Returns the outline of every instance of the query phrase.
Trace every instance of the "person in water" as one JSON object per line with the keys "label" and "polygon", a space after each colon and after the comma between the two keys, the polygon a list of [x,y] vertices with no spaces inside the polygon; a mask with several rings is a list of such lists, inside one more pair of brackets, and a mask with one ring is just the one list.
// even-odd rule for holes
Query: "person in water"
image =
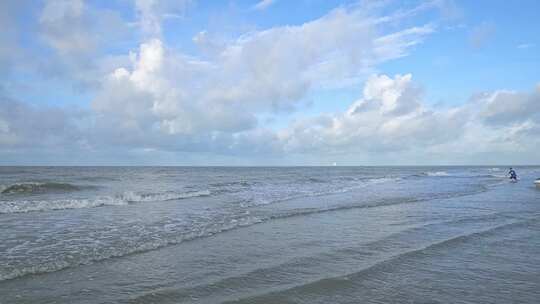
{"label": "person in water", "polygon": [[515,181],[516,179],[517,181],[517,175],[515,171],[516,170],[513,170],[512,166],[509,170],[508,174],[510,177],[510,179]]}

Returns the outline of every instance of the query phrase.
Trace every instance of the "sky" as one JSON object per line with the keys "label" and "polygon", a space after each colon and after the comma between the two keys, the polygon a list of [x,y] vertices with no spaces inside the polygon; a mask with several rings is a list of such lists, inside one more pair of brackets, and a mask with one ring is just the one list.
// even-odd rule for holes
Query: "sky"
{"label": "sky", "polygon": [[266,0],[205,0],[8,0],[0,2],[0,165],[181,165],[280,166],[303,165],[509,165],[540,164],[540,31],[540,1],[462,1],[444,0],[408,1]]}

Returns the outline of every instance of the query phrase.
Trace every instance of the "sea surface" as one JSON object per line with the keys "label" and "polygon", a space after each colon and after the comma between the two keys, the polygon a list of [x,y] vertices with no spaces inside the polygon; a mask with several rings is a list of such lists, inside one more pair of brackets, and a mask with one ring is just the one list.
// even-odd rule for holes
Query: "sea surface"
{"label": "sea surface", "polygon": [[107,167],[0,167],[0,303],[364,303],[540,303],[540,190],[532,183],[540,174],[540,167],[516,167],[520,181],[512,184],[506,177],[507,167]]}

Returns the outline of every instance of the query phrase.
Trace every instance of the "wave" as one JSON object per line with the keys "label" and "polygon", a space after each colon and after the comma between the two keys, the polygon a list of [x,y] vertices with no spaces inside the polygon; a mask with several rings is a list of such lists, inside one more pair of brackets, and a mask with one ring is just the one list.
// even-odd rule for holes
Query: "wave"
{"label": "wave", "polygon": [[386,198],[366,203],[330,206],[318,209],[316,208],[310,208],[298,209],[281,213],[277,213],[269,216],[268,219],[279,219],[303,216],[322,213],[356,209],[371,208],[390,206],[423,202],[428,201],[442,199],[448,199],[473,195],[487,191],[487,188],[483,187],[479,187],[478,189],[465,192],[453,193],[439,193],[439,194],[427,197],[408,197]]}
{"label": "wave", "polygon": [[149,202],[154,202],[165,201],[207,196],[211,195],[210,191],[196,191],[181,193],[165,193],[143,194],[139,194],[132,192],[126,192],[117,196],[106,196],[88,199],[74,199],[52,200],[32,200],[10,201],[0,201],[0,214],[36,212],[41,211],[48,211],[70,209],[75,209],[90,208],[106,206],[117,206],[126,205],[130,203]]}
{"label": "wave", "polygon": [[[179,244],[183,242],[189,241],[212,236],[219,233],[225,232],[274,220],[330,212],[366,208],[371,208],[412,203],[437,199],[471,195],[482,191],[469,192],[450,195],[446,194],[428,198],[403,198],[385,199],[367,204],[343,205],[318,209],[298,209],[283,213],[270,215],[258,214],[252,214],[248,211],[242,216],[229,219],[225,221],[221,221],[219,225],[212,224],[210,223],[193,231],[178,235],[172,238],[156,238],[149,242],[141,243],[131,247],[112,248],[105,254],[97,256],[90,256],[76,262],[70,261],[57,261],[15,269],[11,269],[3,274],[0,273],[0,281],[14,279],[22,276],[53,272],[61,270],[66,268],[89,264],[107,259],[155,250],[165,247]],[[103,205],[112,204],[124,205],[129,203],[125,200],[111,201],[105,200],[100,203]],[[96,200],[90,203],[95,207],[100,206]],[[2,207],[0,204],[0,213],[2,213]],[[82,206],[80,208],[90,207],[88,206]]]}
{"label": "wave", "polygon": [[382,177],[378,178],[372,178],[365,181],[366,183],[375,184],[390,182],[396,182],[402,180],[402,178],[398,177]]}
{"label": "wave", "polygon": [[310,178],[306,178],[300,179],[300,182],[315,183],[328,183],[332,181],[330,180],[326,180],[318,178],[312,177],[308,177]]}
{"label": "wave", "polygon": [[213,225],[205,226],[196,231],[191,231],[184,234],[180,234],[173,238],[167,239],[154,238],[151,242],[139,243],[132,247],[124,246],[114,248],[110,248],[101,254],[93,256],[89,256],[77,261],[61,260],[52,261],[46,263],[1,271],[0,274],[0,281],[10,280],[29,275],[34,275],[54,272],[68,268],[82,265],[86,265],[112,258],[116,258],[150,251],[173,245],[177,245],[181,243],[210,236],[242,227],[249,226],[262,222],[260,218],[252,216],[241,218],[231,219],[226,223],[221,226],[217,226]]}
{"label": "wave", "polygon": [[451,176],[445,171],[430,171],[422,173],[427,176],[436,177],[442,177]]}
{"label": "wave", "polygon": [[506,178],[506,175],[499,173],[495,173],[498,171],[489,170],[490,173],[470,173],[472,172],[452,173],[452,174],[445,171],[429,171],[411,175],[411,177],[441,177],[464,178]]}
{"label": "wave", "polygon": [[[259,206],[285,202],[297,199],[313,197],[318,197],[330,195],[350,192],[366,186],[383,183],[394,182],[400,181],[402,179],[399,177],[381,177],[379,178],[371,178],[359,180],[359,182],[349,186],[323,190],[319,191],[302,192],[302,193],[293,194],[283,197],[276,198],[272,199],[249,199],[243,203],[245,207]],[[251,201],[251,204],[246,203]]]}
{"label": "wave", "polygon": [[181,193],[172,192],[158,193],[138,194],[134,192],[126,192],[120,196],[122,199],[128,202],[144,202],[165,201],[183,199],[197,197],[211,196],[211,192],[208,190],[204,190],[202,191],[193,191]]}
{"label": "wave", "polygon": [[230,181],[228,182],[221,182],[211,183],[210,186],[213,187],[249,187],[257,184],[257,182],[251,181]]}
{"label": "wave", "polygon": [[503,174],[490,174],[486,176],[489,176],[487,177],[498,178],[506,178],[504,179],[508,178],[508,176]]}
{"label": "wave", "polygon": [[82,176],[78,177],[75,177],[77,180],[93,182],[110,181],[120,181],[120,178],[109,176]]}
{"label": "wave", "polygon": [[0,201],[0,214],[21,213],[44,211],[48,211],[70,209],[90,208],[111,205],[126,205],[128,202],[124,200],[111,197],[100,197],[102,198],[86,199],[70,199],[46,201],[47,200],[32,200],[10,201]]}
{"label": "wave", "polygon": [[[406,247],[401,251],[387,254],[383,252],[378,256],[373,255],[374,260],[364,263],[358,263],[357,254],[363,259],[366,251],[358,248],[346,248],[334,250],[313,252],[301,256],[288,259],[278,263],[268,264],[262,264],[255,268],[208,280],[196,285],[188,286],[184,288],[161,288],[145,292],[137,296],[135,302],[150,302],[150,300],[159,302],[161,298],[174,298],[180,302],[191,297],[195,297],[201,299],[210,294],[219,296],[224,303],[247,303],[258,302],[279,303],[279,300],[270,298],[274,294],[293,292],[297,295],[305,295],[307,292],[297,292],[304,289],[312,290],[335,290],[335,286],[342,286],[354,276],[364,276],[379,272],[382,268],[391,267],[405,258],[409,258],[441,246],[451,245],[455,242],[467,241],[471,237],[478,237],[497,229],[511,226],[515,223],[511,223],[465,234],[456,235],[440,240],[436,240],[428,244],[420,244],[416,246]],[[321,266],[325,268],[330,263],[334,272],[326,273],[326,277],[317,271],[307,271],[305,276],[298,276],[288,270],[296,268],[301,264],[304,269]],[[239,298],[235,296],[228,297],[229,293],[221,294],[224,290],[239,286],[241,283],[242,289],[252,291]],[[334,261],[335,254],[342,265],[347,261],[352,265],[362,265],[359,269],[353,270],[349,267],[336,269]],[[381,240],[368,243],[364,246],[371,248],[373,243],[386,242],[391,239],[384,238]],[[345,253],[349,256],[345,259],[342,258],[341,253]],[[421,226],[412,229],[421,229]],[[262,299],[263,298],[267,301],[257,301]],[[332,286],[328,288],[327,284]]]}
{"label": "wave", "polygon": [[[75,199],[47,200],[32,200],[0,201],[0,214],[11,213],[20,213],[71,209],[92,208],[96,207],[126,205],[130,203],[154,202],[185,199],[190,198],[210,196],[214,194],[220,194],[227,191],[223,190],[208,190],[181,192],[145,193],[139,193],[130,191],[114,196],[105,196],[93,198]],[[250,200],[253,206],[265,205],[287,201],[304,197],[315,197],[349,192],[368,185],[400,181],[399,177],[381,177],[362,180],[357,184],[351,186],[299,194],[267,200],[262,199],[256,200]],[[23,184],[15,184],[3,190],[2,193],[21,193],[19,192],[12,192],[20,186],[25,189],[28,188],[32,191],[36,192],[40,189],[81,189],[81,186],[77,186],[70,184],[46,183],[27,183]],[[231,182],[230,184],[246,186],[247,182]]]}
{"label": "wave", "polygon": [[[395,267],[395,265],[403,264],[404,260],[414,258],[419,256],[423,257],[431,252],[450,247],[453,248],[458,244],[469,242],[479,238],[487,237],[502,230],[518,226],[528,225],[532,221],[536,221],[536,219],[527,219],[522,221],[515,221],[483,229],[468,233],[455,235],[450,237],[435,241],[430,244],[422,245],[400,252],[394,254],[384,255],[368,264],[352,272],[348,271],[332,276],[319,278],[309,279],[305,282],[288,284],[269,290],[265,287],[265,291],[253,293],[249,295],[224,302],[225,303],[243,303],[260,302],[256,300],[264,299],[269,302],[276,302],[272,297],[285,294],[306,295],[315,290],[327,290],[332,289],[336,292],[345,292],[335,288],[341,286],[347,288],[351,287],[350,283],[361,282],[367,277],[372,277],[381,271],[385,272]],[[277,265],[273,265],[265,268],[259,268],[252,271],[224,278],[212,283],[213,286],[226,286],[230,284],[222,284],[226,281],[244,279],[251,277],[264,277],[265,279],[273,273],[281,273],[280,270],[291,267],[290,262],[286,262]],[[209,288],[205,285],[199,285],[186,290],[188,294],[193,295],[194,291],[200,288]],[[315,257],[305,257],[312,259],[316,262],[319,262]],[[143,295],[139,298],[144,299],[148,295]],[[162,294],[169,291],[165,290]],[[299,263],[295,261],[292,263]]]}
{"label": "wave", "polygon": [[83,187],[67,183],[47,182],[29,182],[27,183],[16,183],[8,186],[4,186],[0,193],[3,194],[28,194],[37,193],[60,192],[68,192],[81,190],[81,188]]}

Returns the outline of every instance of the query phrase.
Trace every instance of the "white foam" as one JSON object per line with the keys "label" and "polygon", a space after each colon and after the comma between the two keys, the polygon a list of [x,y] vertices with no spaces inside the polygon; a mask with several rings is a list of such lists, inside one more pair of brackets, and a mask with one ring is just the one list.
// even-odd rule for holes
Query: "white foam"
{"label": "white foam", "polygon": [[126,192],[117,197],[106,196],[89,199],[74,199],[52,200],[31,200],[9,201],[0,201],[0,213],[22,213],[40,211],[45,211],[71,209],[91,208],[105,206],[113,206],[126,205],[130,203],[145,202],[154,202],[181,199],[204,196],[209,196],[211,193],[207,191],[197,191],[181,193],[171,193],[139,194],[132,192]]}
{"label": "white foam", "polygon": [[436,171],[434,172],[426,172],[424,173],[428,176],[436,177],[449,176],[449,174],[447,172],[443,171]]}
{"label": "white foam", "polygon": [[121,197],[128,202],[141,202],[164,201],[189,198],[207,196],[211,195],[210,191],[206,190],[201,191],[196,191],[180,193],[170,192],[163,193],[141,194],[136,193],[131,191],[123,193]]}
{"label": "white foam", "polygon": [[101,198],[87,199],[71,199],[47,201],[43,200],[34,200],[12,201],[0,201],[0,213],[21,213],[39,211],[74,209],[98,207],[108,205],[126,205],[127,201],[110,197],[99,197]]}
{"label": "white foam", "polygon": [[194,227],[194,230],[186,233],[181,233],[172,238],[162,237],[164,238],[154,238],[150,241],[140,240],[134,242],[132,246],[127,246],[111,247],[106,250],[100,251],[90,250],[87,255],[82,255],[76,260],[71,260],[67,257],[63,255],[56,256],[54,260],[32,265],[3,269],[0,265],[0,282],[13,279],[27,275],[46,273],[58,271],[72,266],[92,264],[94,262],[104,260],[115,257],[121,257],[130,254],[150,251],[171,245],[179,244],[183,242],[206,237],[238,228],[249,226],[263,222],[269,219],[252,216],[246,213],[247,216],[228,220],[221,223],[221,225]]}
{"label": "white foam", "polygon": [[[370,185],[386,183],[392,182],[396,182],[403,179],[399,177],[380,177],[378,178],[372,178],[360,180],[353,184],[345,187],[341,187],[316,191],[310,189],[310,190],[299,193],[293,193],[288,195],[271,198],[249,198],[246,202],[242,203],[242,207],[257,206],[266,205],[288,201],[296,199],[304,198],[309,197],[316,197],[336,194],[345,193],[357,190]],[[280,191],[280,195],[281,193],[284,191]]]}
{"label": "white foam", "polygon": [[400,181],[402,179],[399,177],[383,177],[379,178],[375,178],[368,180],[368,183],[377,184],[381,183],[394,182]]}

